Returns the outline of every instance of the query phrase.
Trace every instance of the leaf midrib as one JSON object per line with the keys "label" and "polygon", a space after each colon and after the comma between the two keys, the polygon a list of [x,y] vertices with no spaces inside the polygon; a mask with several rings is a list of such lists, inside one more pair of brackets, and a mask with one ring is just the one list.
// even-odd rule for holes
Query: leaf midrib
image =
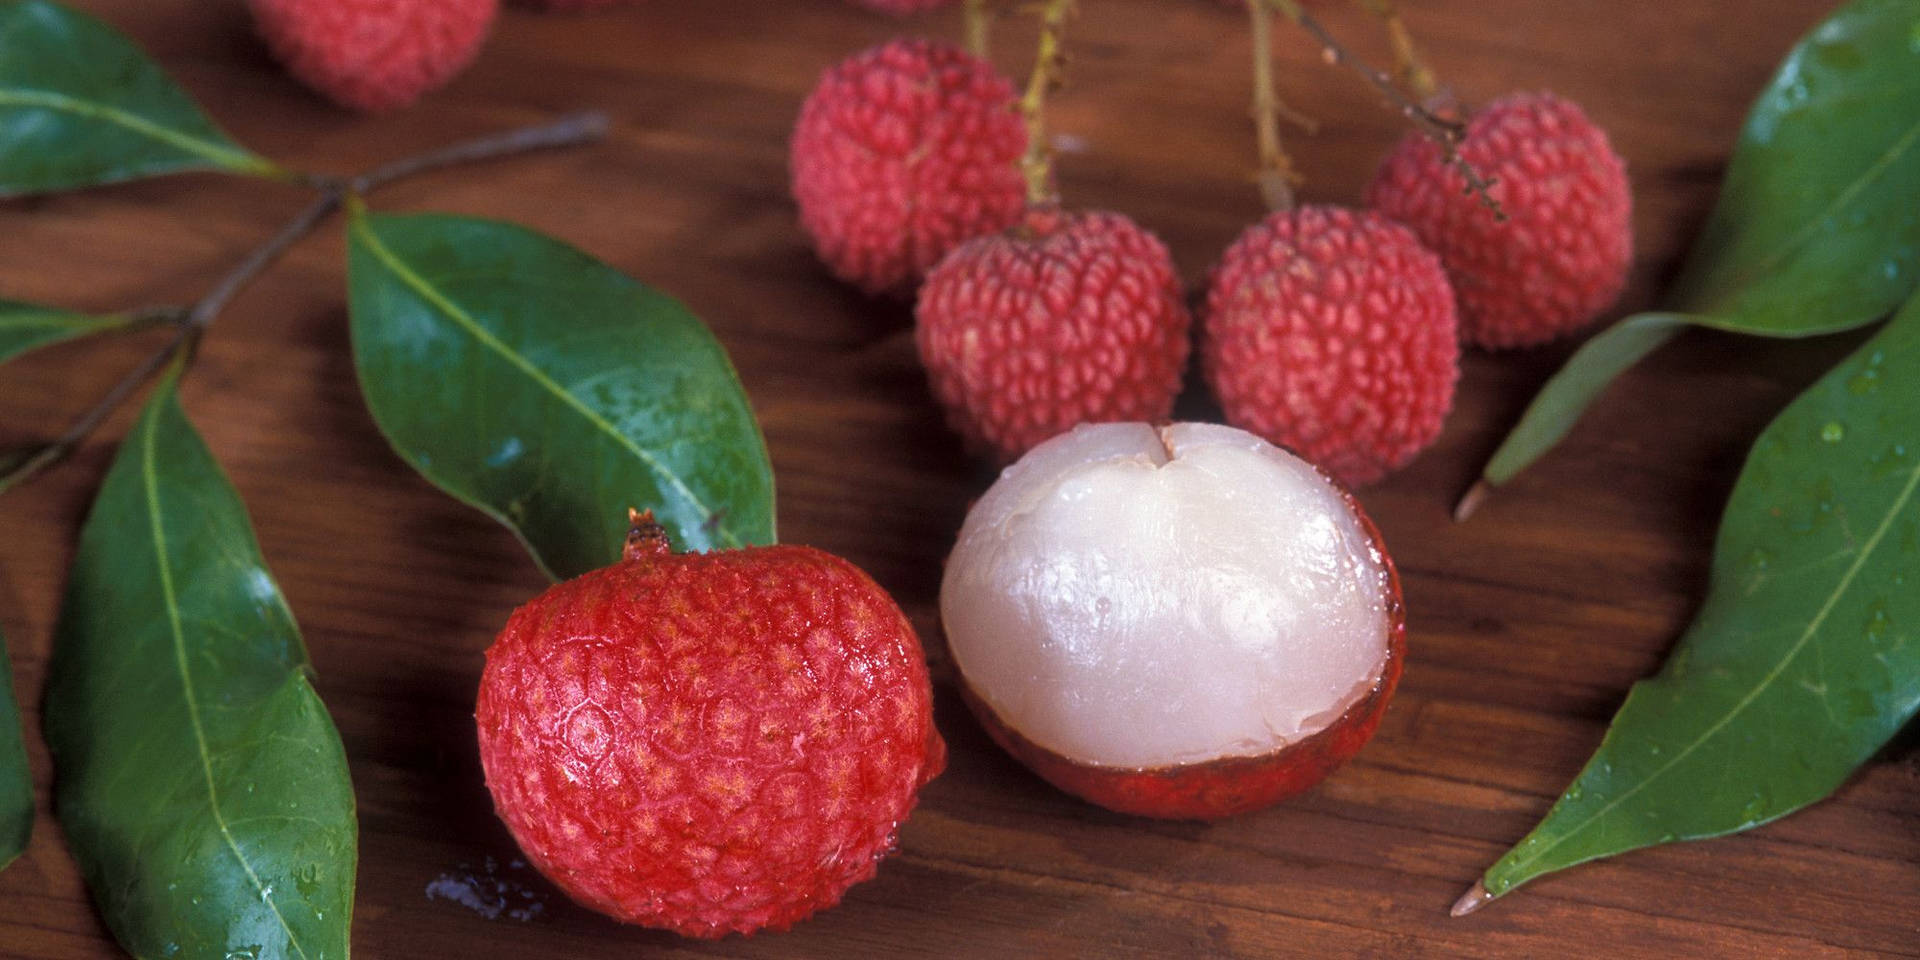
{"label": "leaf midrib", "polygon": [[1799,638],[1770,671],[1737,703],[1719,720],[1665,763],[1575,827],[1544,846],[1527,858],[1513,862],[1512,872],[1521,873],[1548,853],[1601,820],[1614,809],[1657,780],[1714,736],[1769,689],[1817,633],[1838,601],[1850,588],[1852,582],[1920,485],[1920,463],[1908,475],[1906,484],[1889,508],[1885,516]]}
{"label": "leaf midrib", "polygon": [[200,710],[194,691],[182,624],[168,555],[156,473],[155,434],[163,399],[156,397],[154,410],[143,425],[141,440],[143,485],[157,567],[170,629],[175,660],[200,763],[212,818],[226,846],[284,930],[295,953],[304,958],[306,953],[260,877],[240,849],[222,812]]}
{"label": "leaf midrib", "polygon": [[[492,335],[474,318],[409,267],[373,232],[365,216],[355,216],[352,228],[355,234],[384,266],[417,295],[456,323],[478,342],[498,355],[544,390],[550,393],[639,460],[664,481],[706,521],[713,517],[713,512],[686,484],[677,474],[524,357]],[[741,547],[741,542],[723,522],[715,526],[716,534],[731,547]]]}
{"label": "leaf midrib", "polygon": [[273,169],[269,162],[248,152],[227,147],[164,127],[138,115],[107,104],[81,99],[57,92],[24,88],[0,88],[0,106],[36,107],[61,111],[114,124],[167,145],[202,158],[220,167],[236,171],[264,173]]}

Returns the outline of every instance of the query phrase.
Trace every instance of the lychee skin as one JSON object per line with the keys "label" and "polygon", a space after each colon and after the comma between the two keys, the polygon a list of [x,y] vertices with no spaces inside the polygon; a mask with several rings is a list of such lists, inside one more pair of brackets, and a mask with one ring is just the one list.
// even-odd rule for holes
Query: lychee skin
{"label": "lychee skin", "polygon": [[1459,371],[1455,298],[1440,260],[1406,228],[1376,213],[1313,205],[1274,213],[1243,232],[1212,272],[1203,325],[1202,367],[1229,423],[1296,451],[1348,485],[1364,485],[1405,464],[1437,437],[1450,408]]}
{"label": "lychee skin", "polygon": [[249,0],[257,29],[277,57],[295,78],[343,106],[371,113],[407,106],[463,69],[476,57],[497,12],[499,0],[443,0],[431,3],[384,0]]}
{"label": "lychee skin", "polygon": [[790,145],[792,185],[802,224],[820,257],[836,276],[872,294],[906,294],[937,261],[961,242],[1014,224],[1023,210],[1024,187],[1016,164],[1026,147],[1025,127],[1014,111],[1013,88],[989,63],[954,47],[921,40],[897,40],[855,55],[827,71],[803,104]]}
{"label": "lychee skin", "polygon": [[934,393],[952,426],[973,448],[985,450],[1005,464],[1037,444],[1082,422],[1163,421],[1170,416],[1188,357],[1191,320],[1169,252],[1159,239],[1121,214],[1102,212],[1069,213],[1044,207],[1033,211],[1015,229],[967,241],[929,273],[916,306],[916,341]]}
{"label": "lychee skin", "polygon": [[932,723],[929,678],[915,633],[887,594],[855,566],[815,549],[785,545],[699,555],[668,554],[662,535],[629,551],[630,559],[555,586],[516,611],[487,655],[476,711],[481,759],[498,812],[531,862],[576,901],[618,919],[700,938],[783,928],[839,901],[845,889],[874,875],[922,786],[944,767],[945,747]]}
{"label": "lychee skin", "polygon": [[1477,195],[1467,193],[1463,175],[1445,162],[1441,149],[1427,137],[1410,133],[1385,160],[1366,192],[1368,205],[1407,225],[1443,259],[1459,299],[1463,335],[1472,344],[1492,349],[1538,345],[1586,325],[1615,302],[1632,261],[1631,193],[1624,162],[1578,105],[1547,92],[1514,94],[1490,103],[1472,117],[1459,155],[1494,184],[1489,191],[1509,219],[1500,223]]}
{"label": "lychee skin", "polygon": [[963,700],[996,743],[1043,779],[1060,790],[1115,812],[1162,819],[1215,820],[1260,810],[1312,788],[1359,752],[1376,732],[1402,674],[1405,656],[1405,616],[1399,577],[1379,531],[1350,494],[1344,496],[1375,545],[1386,571],[1389,596],[1389,628],[1387,656],[1374,687],[1320,732],[1266,756],[1226,758],[1159,769],[1115,769],[1077,763],[1035,743],[1010,727],[969,685],[964,674],[958,678]]}

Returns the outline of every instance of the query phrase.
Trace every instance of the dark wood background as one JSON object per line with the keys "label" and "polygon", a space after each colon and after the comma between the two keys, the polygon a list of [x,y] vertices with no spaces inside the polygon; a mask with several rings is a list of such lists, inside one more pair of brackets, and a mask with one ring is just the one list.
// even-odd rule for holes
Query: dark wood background
{"label": "dark wood background", "polygon": [[[491,921],[424,892],[438,876],[514,856],[480,780],[470,716],[483,650],[510,610],[545,584],[508,532],[431,489],[387,449],[359,401],[347,349],[341,234],[334,222],[238,299],[213,330],[184,402],[242,492],[303,629],[352,762],[362,822],[355,944],[363,957],[870,956],[1280,957],[1285,956],[1806,956],[1920,952],[1920,750],[1910,735],[1828,802],[1741,837],[1641,852],[1547,878],[1465,920],[1446,916],[1452,899],[1533,823],[1588,756],[1630,683],[1655,669],[1701,597],[1719,509],[1754,433],[1857,338],[1783,344],[1691,335],[1622,379],[1564,446],[1459,526],[1447,509],[1570,343],[1513,355],[1470,354],[1446,434],[1410,468],[1361,494],[1400,562],[1411,619],[1407,676],[1375,742],[1318,789],[1276,809],[1208,826],[1109,815],[1051,790],[993,747],[944,684],[936,699],[953,757],[875,879],[794,932],[702,944],[619,925],[570,904],[532,875],[500,868],[546,905],[534,922]],[[954,15],[896,23],[832,0],[656,0],[592,20],[506,12],[476,67],[410,112],[368,119],[331,108],[280,74],[231,0],[91,0],[82,4],[132,34],[246,144],[296,167],[340,172],[587,106],[608,109],[618,127],[605,145],[437,174],[383,192],[376,205],[505,217],[560,236],[691,303],[731,350],[764,425],[777,473],[782,538],[844,554],[876,575],[935,647],[940,566],[968,502],[992,479],[943,429],[913,352],[907,306],[866,300],[829,279],[805,246],[786,187],[785,140],[800,101],[824,66],[897,32],[958,33]],[[1635,177],[1638,257],[1620,312],[1649,305],[1707,211],[1746,106],[1780,56],[1828,5],[1817,2],[1430,0],[1408,9],[1442,76],[1470,100],[1547,86],[1579,101],[1609,130]],[[1190,283],[1261,208],[1250,184],[1245,15],[1206,0],[1087,0],[1071,41],[1076,63],[1052,115],[1074,146],[1059,162],[1069,202],[1126,211],[1167,240]],[[306,201],[288,187],[187,176],[0,205],[0,295],[96,310],[191,300]],[[28,854],[0,876],[0,954],[62,959],[114,955],[45,806],[51,773],[36,718],[52,623],[78,526],[130,411],[57,472],[0,498],[0,617],[17,665],[42,813]],[[1351,202],[1400,127],[1369,90],[1283,31],[1284,96],[1320,120],[1319,135],[1292,137],[1311,201]],[[142,337],[61,347],[7,366],[0,378],[0,443],[48,437],[156,342]],[[1331,26],[1378,54],[1373,28],[1343,5],[1324,5]],[[998,36],[1003,67],[1025,70],[1027,26],[1006,24]],[[1182,410],[1212,415],[1197,389]]]}

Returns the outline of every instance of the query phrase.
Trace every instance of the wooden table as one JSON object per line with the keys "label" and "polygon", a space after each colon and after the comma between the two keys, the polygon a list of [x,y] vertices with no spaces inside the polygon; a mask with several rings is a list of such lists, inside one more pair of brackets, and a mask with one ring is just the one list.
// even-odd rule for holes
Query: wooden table
{"label": "wooden table", "polygon": [[[1050,789],[992,746],[944,683],[936,698],[953,759],[904,830],[901,850],[839,907],[786,934],[701,943],[612,924],[507,865],[515,852],[483,789],[470,719],[482,652],[510,610],[545,584],[508,532],[433,490],[387,449],[359,400],[347,349],[339,223],[332,223],[242,296],[214,328],[184,401],[242,491],[304,631],[351,761],[362,817],[355,943],[362,956],[1146,957],[1411,956],[1796,956],[1920,952],[1920,753],[1911,734],[1829,801],[1744,837],[1644,851],[1547,878],[1465,920],[1446,916],[1451,900],[1537,819],[1590,753],[1630,683],[1655,669],[1702,595],[1718,513],[1752,436],[1858,337],[1785,344],[1692,335],[1626,376],[1562,448],[1459,526],[1447,511],[1527,399],[1571,347],[1467,358],[1456,409],[1437,447],[1364,496],[1405,574],[1411,646],[1404,684],[1375,742],[1321,787],[1276,809],[1214,825],[1139,821],[1092,808]],[[82,4],[134,35],[244,142],[294,166],[340,172],[586,106],[610,110],[618,126],[606,145],[438,174],[391,189],[379,204],[509,218],[563,237],[689,302],[729,347],[762,419],[778,477],[782,538],[845,554],[890,588],[932,641],[940,566],[968,502],[992,479],[944,430],[914,355],[908,306],[867,300],[830,279],[808,251],[787,192],[785,141],[799,102],[825,65],[899,31],[957,35],[953,14],[899,25],[833,0],[658,0],[593,20],[507,12],[475,68],[410,112],[371,120],[332,109],[281,75],[252,36],[241,4],[187,0],[91,0]],[[1705,214],[1749,99],[1826,3],[1462,0],[1408,5],[1441,75],[1470,99],[1547,86],[1580,101],[1610,132],[1636,179],[1638,261],[1620,311],[1649,305]],[[1261,208],[1249,183],[1245,17],[1200,0],[1087,0],[1054,122],[1076,144],[1059,165],[1069,202],[1125,210],[1166,239],[1190,282]],[[94,309],[189,301],[305,202],[288,187],[188,176],[0,205],[0,295]],[[0,498],[0,622],[13,646],[42,812],[28,855],[0,876],[0,954],[45,958],[114,956],[50,815],[36,709],[58,600],[79,524],[129,412],[57,472]],[[1320,120],[1319,135],[1293,137],[1310,199],[1350,203],[1400,127],[1356,77],[1320,65],[1312,47],[1283,31],[1284,96]],[[154,344],[140,338],[60,347],[6,367],[0,382],[0,443],[46,438]],[[547,905],[534,922],[492,921],[424,893],[434,879],[490,859]],[[1329,25],[1378,55],[1369,23],[1330,4]],[[1025,26],[1000,32],[1002,66],[1025,70]],[[1182,411],[1214,414],[1197,388]]]}

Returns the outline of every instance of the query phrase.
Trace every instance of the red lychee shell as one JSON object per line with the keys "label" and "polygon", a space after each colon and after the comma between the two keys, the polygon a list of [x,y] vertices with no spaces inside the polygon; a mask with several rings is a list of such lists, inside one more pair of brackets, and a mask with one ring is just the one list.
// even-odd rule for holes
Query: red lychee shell
{"label": "red lychee shell", "polygon": [[989,63],[951,46],[920,40],[897,40],[856,55],[827,71],[803,104],[790,145],[792,186],[803,226],[820,257],[835,275],[871,293],[905,293],[942,257],[965,240],[1014,224],[1023,210],[1024,187],[1016,164],[1026,145],[1025,127],[1013,109],[1013,88]]}
{"label": "red lychee shell", "polygon": [[1406,463],[1437,437],[1450,407],[1459,372],[1455,298],[1439,259],[1406,228],[1376,213],[1318,206],[1277,212],[1244,231],[1212,272],[1203,325],[1202,368],[1230,423],[1297,452],[1346,484],[1367,484]]}
{"label": "red lychee shell", "polygon": [[1102,212],[1074,213],[1036,209],[1016,229],[968,241],[930,272],[917,300],[915,338],[933,390],[954,428],[972,444],[1008,463],[1042,441],[1084,422],[1165,421],[1170,415],[1188,355],[1190,319],[1170,255],[1160,240],[1122,215]]}
{"label": "red lychee shell", "polygon": [[249,0],[257,28],[276,56],[297,80],[344,106],[365,111],[384,111],[408,105],[464,69],[478,53],[498,9],[498,0],[442,0],[438,2],[396,2],[392,0]]}
{"label": "red lychee shell", "polygon": [[1459,154],[1482,176],[1495,181],[1490,191],[1509,219],[1500,223],[1477,195],[1467,194],[1463,174],[1445,163],[1441,149],[1424,135],[1409,134],[1386,159],[1367,190],[1367,204],[1410,227],[1445,263],[1459,300],[1463,335],[1470,343],[1489,348],[1521,347],[1545,342],[1589,323],[1618,298],[1632,260],[1631,193],[1624,163],[1603,133],[1575,103],[1543,91],[1511,95],[1491,103],[1473,116]]}
{"label": "red lychee shell", "polygon": [[879,12],[899,16],[906,16],[929,11],[951,4],[952,0],[852,0],[857,5]]}
{"label": "red lychee shell", "polygon": [[1401,675],[1405,653],[1405,616],[1399,577],[1378,530],[1353,497],[1343,490],[1342,495],[1375,545],[1384,565],[1388,583],[1388,652],[1375,687],[1321,731],[1262,757],[1234,757],[1157,769],[1132,769],[1096,766],[1072,760],[1030,741],[1005,722],[971,687],[963,672],[958,679],[963,699],[995,742],[1051,785],[1094,804],[1121,813],[1167,819],[1213,820],[1261,809],[1313,787],[1357,753],[1376,732]]}
{"label": "red lychee shell", "polygon": [[838,901],[848,887],[873,875],[924,784],[944,767],[945,747],[932,724],[930,686],[918,639],[890,597],[854,565],[810,547],[774,546],[700,555],[668,555],[663,535],[613,566],[558,584],[515,612],[488,654],[476,710],[481,759],[498,812],[531,862],[576,901],[621,920],[704,938],[786,926]]}

